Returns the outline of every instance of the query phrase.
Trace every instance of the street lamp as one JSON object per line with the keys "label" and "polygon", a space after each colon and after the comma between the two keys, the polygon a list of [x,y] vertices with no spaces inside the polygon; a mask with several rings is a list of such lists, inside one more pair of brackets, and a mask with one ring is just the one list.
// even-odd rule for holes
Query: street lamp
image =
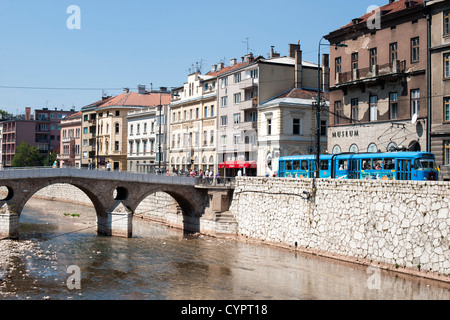
{"label": "street lamp", "polygon": [[316,106],[316,121],[317,119],[316,128],[317,139],[316,154],[315,177],[319,179],[320,151],[320,138],[321,134],[320,130],[321,124],[320,116],[321,106],[321,65],[320,61],[321,57],[321,46],[328,45],[326,46],[343,47],[347,47],[347,45],[339,43],[333,45],[331,44],[322,44],[321,42],[324,38],[323,36],[319,42],[318,51],[318,92]]}

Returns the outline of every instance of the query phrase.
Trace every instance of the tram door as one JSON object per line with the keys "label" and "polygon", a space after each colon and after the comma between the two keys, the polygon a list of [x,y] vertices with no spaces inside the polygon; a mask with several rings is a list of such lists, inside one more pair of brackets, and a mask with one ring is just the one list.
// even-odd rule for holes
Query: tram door
{"label": "tram door", "polygon": [[409,159],[397,159],[396,162],[397,162],[396,169],[396,180],[411,180],[411,160]]}

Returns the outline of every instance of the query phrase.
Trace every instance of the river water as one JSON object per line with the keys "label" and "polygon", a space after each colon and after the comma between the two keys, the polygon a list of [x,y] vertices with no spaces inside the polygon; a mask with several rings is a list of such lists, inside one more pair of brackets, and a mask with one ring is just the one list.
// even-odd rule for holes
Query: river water
{"label": "river water", "polygon": [[31,199],[21,215],[20,240],[16,241],[6,240],[0,241],[1,256],[0,273],[0,300],[44,299],[59,300],[221,300],[340,300],[344,299],[357,300],[450,300],[450,286],[441,282],[421,279],[311,256],[288,250],[259,244],[212,238],[199,235],[186,235],[181,232],[141,220],[134,221],[133,237],[129,239],[100,236],[96,234],[95,212],[89,207],[35,199]]}

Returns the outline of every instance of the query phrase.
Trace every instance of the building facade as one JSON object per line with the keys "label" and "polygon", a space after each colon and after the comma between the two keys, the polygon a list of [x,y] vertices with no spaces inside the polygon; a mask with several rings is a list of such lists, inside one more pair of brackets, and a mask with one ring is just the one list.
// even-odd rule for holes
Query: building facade
{"label": "building facade", "polygon": [[[261,61],[261,96],[263,100],[258,104],[258,153],[257,172],[259,176],[276,174],[278,170],[278,159],[283,156],[311,154],[316,152],[317,130],[316,109],[319,65],[303,61],[300,45],[296,44],[290,44],[288,57],[275,57],[267,61]],[[265,70],[272,65],[275,70],[280,69],[284,65],[280,79],[289,79],[287,83],[282,82],[278,84],[278,90],[284,90],[281,94],[276,92],[274,96],[267,100],[264,83],[271,83],[270,75],[275,74],[272,69]],[[322,152],[326,150],[327,140],[328,93],[323,92],[321,101],[323,105],[321,116],[321,136],[320,143]],[[323,71],[324,75],[323,79],[327,79],[328,65],[328,55],[324,55],[324,64]]]}
{"label": "building facade", "polygon": [[168,105],[157,106],[129,111],[127,116],[128,126],[128,154],[127,159],[128,171],[152,173],[157,172],[165,172],[168,166],[167,159],[167,134],[168,130],[167,119]]}
{"label": "building facade", "polygon": [[427,106],[428,89],[427,84],[427,21],[423,14],[423,1],[393,0],[378,9],[380,25],[375,27],[371,24],[374,13],[369,13],[330,33],[325,37],[333,47],[339,44],[346,46],[330,49],[330,110],[328,140],[328,149],[330,153],[349,152],[373,152],[404,149],[413,150],[426,150],[430,148],[427,138],[429,113]]}
{"label": "building facade", "polygon": [[431,1],[427,3],[427,9],[429,9],[430,29],[430,42],[431,90],[431,107],[432,111],[431,128],[431,152],[435,154],[436,162],[440,169],[440,177],[444,180],[450,180],[450,2],[442,0],[440,1]]}
{"label": "building facade", "polygon": [[138,109],[143,109],[160,105],[169,104],[171,99],[171,93],[154,93],[146,91],[144,86],[140,86],[137,92],[131,92],[128,88],[124,89],[124,93],[112,98],[100,106],[96,108],[96,116],[97,148],[96,163],[97,167],[105,169],[110,165],[111,170],[120,171],[127,171],[128,141],[128,112]]}
{"label": "building facade", "polygon": [[81,110],[82,113],[81,118],[81,133],[82,137],[81,150],[81,166],[87,168],[90,161],[94,166],[97,162],[96,151],[97,142],[96,121],[96,109],[113,98],[109,96],[105,96],[100,100],[84,107]]}
{"label": "building facade", "polygon": [[199,73],[194,73],[189,75],[186,83],[181,87],[173,89],[173,99],[169,108],[170,123],[169,128],[169,149],[168,153],[169,169],[171,173],[190,170],[203,171],[207,170],[217,172],[216,138],[217,118],[217,94],[216,90],[217,82],[217,78],[209,75],[202,75]]}
{"label": "building facade", "polygon": [[63,119],[62,118],[60,125],[61,129],[60,148],[60,152],[57,159],[61,168],[66,167],[81,168],[81,134],[82,112],[78,112]]}

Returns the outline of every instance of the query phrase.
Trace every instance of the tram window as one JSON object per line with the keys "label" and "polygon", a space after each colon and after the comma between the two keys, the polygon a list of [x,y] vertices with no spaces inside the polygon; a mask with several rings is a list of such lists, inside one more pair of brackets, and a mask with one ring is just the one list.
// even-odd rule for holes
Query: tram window
{"label": "tram window", "polygon": [[363,159],[362,162],[362,166],[363,170],[370,170],[371,168],[371,159]]}
{"label": "tram window", "polygon": [[320,170],[328,170],[328,166],[329,166],[328,160],[322,160],[320,163]]}
{"label": "tram window", "polygon": [[433,160],[428,160],[416,159],[414,162],[414,169],[417,170],[429,169],[433,169],[435,165]]}
{"label": "tram window", "polygon": [[395,163],[394,159],[385,159],[384,162],[384,169],[387,170],[391,170],[395,169]]}
{"label": "tram window", "polygon": [[296,160],[297,161],[293,161],[293,170],[300,170],[300,161]]}
{"label": "tram window", "polygon": [[301,170],[308,170],[308,161],[306,160],[302,160],[301,163]]}
{"label": "tram window", "polygon": [[347,170],[347,160],[339,160],[339,169],[337,170]]}
{"label": "tram window", "polygon": [[293,165],[292,161],[286,161],[286,169],[287,171],[292,170]]}
{"label": "tram window", "polygon": [[371,169],[376,170],[381,170],[382,168],[382,159],[373,159],[373,168]]}

